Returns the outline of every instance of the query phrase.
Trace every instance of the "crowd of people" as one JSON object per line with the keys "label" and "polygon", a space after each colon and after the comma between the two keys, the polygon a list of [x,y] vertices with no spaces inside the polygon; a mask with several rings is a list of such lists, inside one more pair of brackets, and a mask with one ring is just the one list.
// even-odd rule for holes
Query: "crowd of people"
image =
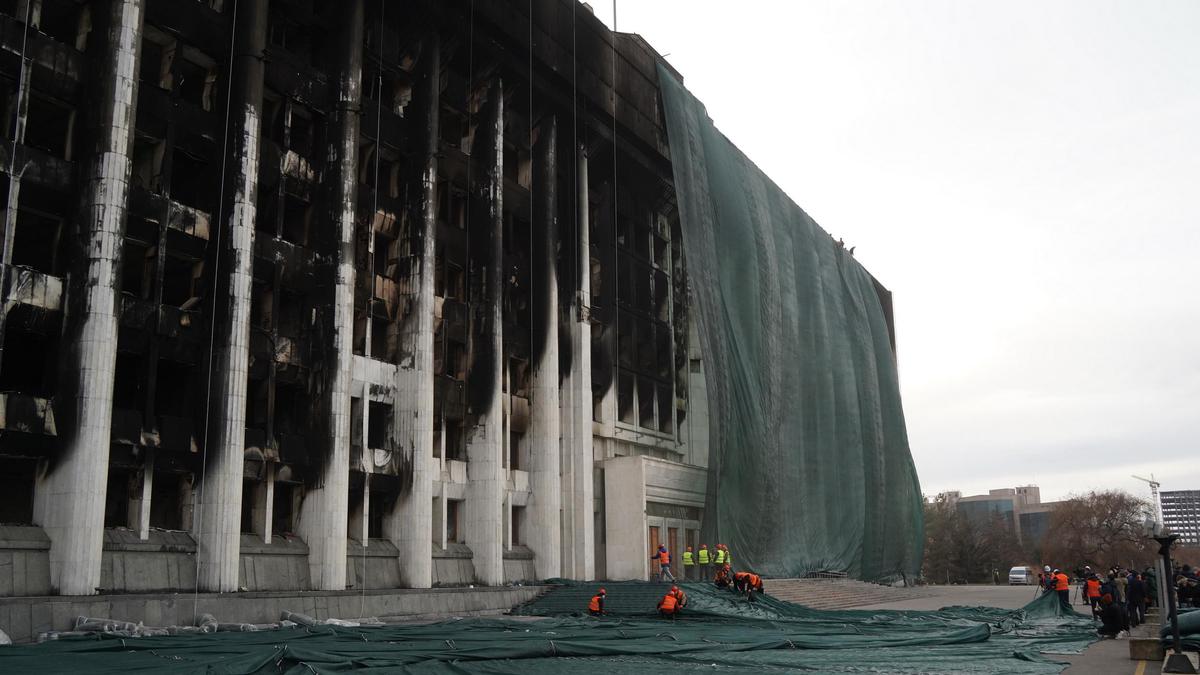
{"label": "crowd of people", "polygon": [[[1145,621],[1146,609],[1155,596],[1156,589],[1153,570],[1147,568],[1143,573],[1114,566],[1104,573],[1098,573],[1088,565],[1075,571],[1079,603],[1089,606],[1093,617],[1099,624],[1098,632],[1101,637],[1126,637],[1129,630]],[[1056,593],[1065,611],[1073,611],[1071,600],[1071,578],[1060,569],[1044,566],[1039,578],[1043,593]]]}
{"label": "crowd of people", "polygon": [[[719,544],[711,551],[706,544],[701,544],[698,551],[693,551],[693,547],[688,546],[682,556],[683,568],[683,576],[685,580],[699,580],[707,578],[712,567],[719,569],[724,566],[732,565],[732,557],[726,545]],[[665,545],[660,545],[650,558],[653,563],[657,565],[657,576],[660,583],[669,580],[673,582],[677,581],[672,569],[674,561],[673,557]]]}
{"label": "crowd of people", "polygon": [[1184,608],[1193,608],[1200,607],[1200,571],[1188,565],[1181,565],[1177,563],[1173,566],[1172,575],[1179,607]]}

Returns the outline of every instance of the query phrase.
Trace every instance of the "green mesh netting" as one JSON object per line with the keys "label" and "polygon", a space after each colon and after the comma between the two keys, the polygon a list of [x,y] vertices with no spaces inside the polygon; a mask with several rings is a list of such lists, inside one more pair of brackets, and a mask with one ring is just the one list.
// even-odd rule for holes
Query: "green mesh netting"
{"label": "green mesh netting", "polygon": [[1076,653],[1095,639],[1091,620],[1077,613],[1063,614],[1055,594],[1046,595],[1020,610],[959,607],[919,612],[878,611],[817,611],[764,596],[755,604],[706,584],[682,584],[690,598],[683,617],[670,621],[654,617],[655,603],[667,587],[644,582],[608,583],[610,616],[598,618],[580,616],[596,584],[568,584],[517,610],[521,613],[554,618],[468,619],[421,625],[351,628],[324,626],[263,631],[137,638],[106,636],[68,638],[41,644],[0,648],[0,673],[84,672],[99,673],[173,672],[186,673],[328,673],[354,671],[441,673],[557,673],[688,672],[756,673],[787,670],[820,673],[1059,673],[1065,665],[1046,658],[1043,653]]}
{"label": "green mesh netting", "polygon": [[728,544],[738,565],[771,576],[796,576],[819,570],[843,571],[859,579],[878,580],[917,575],[922,557],[922,496],[908,446],[891,338],[873,277],[714,127],[703,106],[660,64],[659,73],[691,291],[705,363],[710,416],[709,480],[702,539]]}

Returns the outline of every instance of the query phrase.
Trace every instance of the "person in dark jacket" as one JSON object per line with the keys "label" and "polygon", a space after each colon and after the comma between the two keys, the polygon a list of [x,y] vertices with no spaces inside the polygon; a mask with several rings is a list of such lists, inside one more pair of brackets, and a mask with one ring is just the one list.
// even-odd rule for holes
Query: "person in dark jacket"
{"label": "person in dark jacket", "polygon": [[1127,609],[1131,624],[1135,626],[1139,625],[1145,621],[1147,590],[1148,590],[1145,582],[1140,574],[1131,574],[1128,582],[1126,591],[1127,603]]}
{"label": "person in dark jacket", "polygon": [[1099,616],[1101,623],[1098,633],[1101,637],[1114,638],[1119,637],[1121,633],[1128,630],[1128,618],[1123,608],[1114,602],[1111,595],[1106,594],[1102,596],[1099,603],[1100,607]]}

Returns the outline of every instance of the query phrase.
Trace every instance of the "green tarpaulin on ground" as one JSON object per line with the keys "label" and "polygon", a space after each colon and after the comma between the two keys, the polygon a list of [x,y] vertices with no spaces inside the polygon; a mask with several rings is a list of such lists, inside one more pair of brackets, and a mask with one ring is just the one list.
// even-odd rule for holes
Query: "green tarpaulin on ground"
{"label": "green tarpaulin on ground", "polygon": [[703,354],[710,415],[709,479],[701,540],[728,544],[740,566],[774,577],[793,577],[820,570],[837,570],[868,581],[918,575],[922,556],[922,497],[908,444],[889,329],[876,283],[863,267],[715,128],[702,105],[660,64],[659,75],[691,293]]}
{"label": "green tarpaulin on ground", "polygon": [[264,631],[139,638],[104,636],[62,639],[41,644],[0,648],[0,673],[88,672],[95,673],[177,672],[182,673],[328,673],[375,669],[380,672],[475,673],[635,672],[690,672],[698,669],[726,673],[801,670],[818,673],[1058,673],[1064,666],[1039,655],[1044,651],[1077,652],[1095,638],[1090,620],[1078,614],[1063,615],[1054,596],[1044,596],[1021,610],[956,607],[926,612],[864,611],[818,611],[764,596],[752,605],[732,593],[704,584],[681,584],[690,597],[685,615],[674,621],[655,617],[655,602],[669,586],[643,582],[607,583],[609,617],[594,618],[581,615],[597,584],[566,584],[518,610],[530,618],[465,619],[422,625],[352,628],[325,626]]}

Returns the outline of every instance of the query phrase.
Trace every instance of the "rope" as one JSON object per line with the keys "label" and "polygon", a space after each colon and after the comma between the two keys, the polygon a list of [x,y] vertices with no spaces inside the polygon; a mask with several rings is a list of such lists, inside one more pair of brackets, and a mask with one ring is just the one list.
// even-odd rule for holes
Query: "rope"
{"label": "rope", "polygon": [[[201,465],[202,471],[207,472],[207,457],[211,408],[213,357],[215,338],[217,303],[217,285],[220,278],[221,244],[221,235],[224,229],[218,220],[214,242],[215,251],[212,280],[212,295],[205,384],[205,410],[203,432]],[[218,213],[223,212],[228,156],[235,44],[238,22],[238,0],[233,1],[229,56],[229,64],[221,160],[221,170],[218,197]],[[197,520],[197,551],[195,569],[195,584],[193,598],[193,615],[197,614],[200,574],[200,541],[203,537],[204,497],[206,482],[202,474],[197,498],[200,508]]]}
{"label": "rope", "polygon": [[[572,170],[573,184],[572,195],[574,227],[576,238],[574,248],[574,256],[576,280],[575,293],[578,299],[578,317],[582,319],[583,311],[583,305],[582,286],[584,273],[581,267],[581,255],[580,251],[582,234],[579,216],[579,202],[578,169],[580,148],[579,148],[577,112],[577,64],[576,41],[576,8],[578,3],[572,2],[572,131],[573,137]],[[572,358],[581,358],[581,355],[576,355]]]}
{"label": "rope", "polygon": [[[610,386],[619,388],[620,374],[620,334],[619,330],[620,318],[619,298],[620,278],[618,234],[619,206],[617,183],[617,53],[616,45],[617,37],[617,0],[613,0],[612,73],[612,101],[613,131],[612,144],[613,158],[612,173],[613,177],[612,194],[613,198],[612,217],[614,295],[613,302],[613,326],[616,334],[613,364],[614,377]],[[635,419],[640,426],[640,412],[634,409]],[[637,388],[635,379],[634,396],[636,397]],[[617,422],[620,418],[620,411],[617,409]]]}
{"label": "rope", "polygon": [[[530,214],[528,230],[529,234],[529,263],[528,270],[530,280],[527,301],[529,316],[529,329],[530,361],[527,365],[526,374],[532,373],[532,365],[535,321],[534,312],[536,297],[537,280],[535,272],[534,234],[533,236],[536,208],[535,203],[536,174],[534,170],[536,163],[533,135],[533,117],[534,113],[533,102],[533,1],[528,1],[529,34],[528,117],[528,136],[530,164],[530,181],[529,194]],[[505,516],[509,519],[509,541],[510,547],[518,542],[512,541],[512,510],[511,503]],[[547,321],[558,319],[553,314],[553,308],[548,308]],[[514,449],[510,447],[509,460],[510,468],[514,468],[511,460]],[[510,397],[515,389],[512,385],[510,372]],[[532,399],[533,391],[526,391],[528,399]],[[511,447],[511,432],[508,439]],[[549,222],[544,224],[548,231]],[[520,455],[519,446],[515,452]]]}

